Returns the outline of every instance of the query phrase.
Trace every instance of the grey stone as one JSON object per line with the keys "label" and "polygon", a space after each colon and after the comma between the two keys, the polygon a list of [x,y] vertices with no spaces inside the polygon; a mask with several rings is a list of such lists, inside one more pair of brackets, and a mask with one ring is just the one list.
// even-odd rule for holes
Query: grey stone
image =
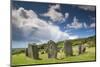
{"label": "grey stone", "polygon": [[57,58],[57,45],[54,41],[50,40],[48,43],[48,49],[47,50],[48,54],[48,58]]}
{"label": "grey stone", "polygon": [[66,40],[64,42],[64,50],[65,56],[72,56],[73,54],[72,45],[70,41]]}
{"label": "grey stone", "polygon": [[82,45],[80,45],[78,46],[79,54],[83,53],[82,52]]}
{"label": "grey stone", "polygon": [[26,48],[25,53],[27,57],[28,55],[28,48]]}
{"label": "grey stone", "polygon": [[79,54],[81,54],[85,52],[86,52],[86,46],[84,45],[79,45],[79,49],[78,47],[79,51]]}
{"label": "grey stone", "polygon": [[39,59],[39,52],[38,54],[39,51],[37,45],[33,44],[29,44],[27,49],[26,50],[26,56],[27,56],[34,59]]}

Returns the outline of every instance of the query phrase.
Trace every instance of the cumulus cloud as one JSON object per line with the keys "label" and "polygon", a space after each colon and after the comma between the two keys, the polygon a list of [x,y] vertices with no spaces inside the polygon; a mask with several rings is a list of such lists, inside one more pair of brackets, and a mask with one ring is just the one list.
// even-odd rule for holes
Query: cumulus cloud
{"label": "cumulus cloud", "polygon": [[62,13],[57,11],[57,8],[59,10],[60,9],[60,5],[58,4],[54,5],[50,5],[50,7],[46,13],[42,14],[42,16],[49,17],[53,22],[60,21],[64,20],[64,17]]}
{"label": "cumulus cloud", "polygon": [[60,5],[58,4],[54,5],[50,5],[50,9],[60,9]]}
{"label": "cumulus cloud", "polygon": [[90,15],[90,17],[92,21],[91,25],[90,23],[90,28],[95,28],[96,24],[95,21],[96,23],[96,18],[95,17],[91,17]]}
{"label": "cumulus cloud", "polygon": [[77,29],[84,28],[88,28],[88,25],[84,22],[79,22],[79,21],[76,17],[76,15],[73,19],[73,22],[71,24],[67,24],[65,28]]}
{"label": "cumulus cloud", "polygon": [[90,26],[90,28],[95,28],[95,23],[91,23]]}
{"label": "cumulus cloud", "polygon": [[77,29],[82,28],[82,23],[78,22],[78,20],[75,16],[73,19],[73,22],[71,24],[67,24],[68,29],[69,28],[72,28]]}
{"label": "cumulus cloud", "polygon": [[69,17],[69,13],[65,13],[65,18],[67,19]]}
{"label": "cumulus cloud", "polygon": [[[15,40],[20,40],[24,41],[25,39],[25,41],[40,42],[44,42],[48,40],[60,41],[61,40],[68,39],[69,37],[68,33],[62,32],[58,26],[51,24],[50,24],[46,21],[42,19],[40,19],[36,13],[32,10],[27,10],[21,7],[18,9],[12,9],[12,39]],[[56,14],[55,10],[52,9],[58,9],[59,7],[59,5],[55,5],[57,6],[52,6],[51,8]],[[59,16],[63,16],[59,13],[58,14]],[[52,12],[51,14],[53,15]],[[58,19],[57,17],[56,20]],[[53,17],[52,19],[54,19]]]}
{"label": "cumulus cloud", "polygon": [[78,6],[79,8],[87,11],[87,10],[90,11],[95,11],[96,7],[95,9],[95,6],[91,6],[87,5],[88,6],[84,5],[86,6]]}

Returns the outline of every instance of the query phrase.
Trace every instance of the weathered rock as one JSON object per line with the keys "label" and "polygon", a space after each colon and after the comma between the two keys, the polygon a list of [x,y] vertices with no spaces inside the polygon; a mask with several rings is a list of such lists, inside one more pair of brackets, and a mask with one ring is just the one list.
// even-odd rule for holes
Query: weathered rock
{"label": "weathered rock", "polygon": [[83,53],[82,52],[82,45],[80,45],[78,46],[79,54]]}
{"label": "weathered rock", "polygon": [[79,49],[78,47],[79,51],[79,54],[81,54],[85,52],[86,50],[86,46],[84,45],[79,45]]}
{"label": "weathered rock", "polygon": [[48,58],[57,58],[57,45],[54,41],[50,40],[48,43],[48,49],[47,50],[48,54]]}
{"label": "weathered rock", "polygon": [[65,56],[72,56],[73,54],[72,45],[70,41],[65,40],[64,45],[64,50]]}
{"label": "weathered rock", "polygon": [[28,56],[28,48],[26,48],[25,51],[26,56]]}
{"label": "weathered rock", "polygon": [[26,53],[26,55],[31,58],[35,59],[39,59],[39,54],[38,53],[39,51],[37,45],[33,44],[34,45],[29,44],[27,49],[26,50],[27,55]]}

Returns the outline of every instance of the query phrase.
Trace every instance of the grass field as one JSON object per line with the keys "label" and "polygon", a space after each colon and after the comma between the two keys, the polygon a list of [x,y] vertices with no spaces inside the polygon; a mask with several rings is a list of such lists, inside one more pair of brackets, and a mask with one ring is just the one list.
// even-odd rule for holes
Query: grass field
{"label": "grass field", "polygon": [[87,48],[86,53],[84,53],[80,55],[78,55],[78,53],[77,46],[74,46],[73,49],[74,53],[73,51],[74,56],[66,57],[65,56],[63,52],[59,52],[57,57],[59,58],[57,59],[49,59],[47,58],[47,54],[46,53],[44,54],[40,54],[40,56],[41,60],[36,60],[26,57],[24,53],[12,55],[12,65],[21,65],[34,64],[45,64],[52,63],[56,63],[67,62],[65,63],[70,62],[74,62],[87,61],[92,61],[96,60],[95,57],[95,47]]}

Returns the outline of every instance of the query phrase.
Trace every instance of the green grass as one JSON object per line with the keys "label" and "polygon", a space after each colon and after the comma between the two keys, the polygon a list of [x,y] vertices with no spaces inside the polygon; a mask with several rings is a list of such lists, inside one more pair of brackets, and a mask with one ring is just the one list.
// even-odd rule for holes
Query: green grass
{"label": "green grass", "polygon": [[[65,56],[63,52],[61,51],[59,52],[57,57],[59,58],[57,59],[49,59],[47,58],[47,54],[46,53],[44,54],[40,54],[40,56],[41,60],[37,60],[26,57],[24,53],[13,55],[12,56],[12,65],[21,65],[34,64],[42,64],[55,63],[68,62],[74,62],[87,61],[92,61],[96,60],[95,57],[95,47],[87,48],[87,49],[86,53],[84,53],[80,55],[78,55],[78,53],[77,46],[74,46],[73,49],[74,53],[73,51],[74,56],[66,57]],[[63,58],[63,59],[62,60],[62,58]]]}

